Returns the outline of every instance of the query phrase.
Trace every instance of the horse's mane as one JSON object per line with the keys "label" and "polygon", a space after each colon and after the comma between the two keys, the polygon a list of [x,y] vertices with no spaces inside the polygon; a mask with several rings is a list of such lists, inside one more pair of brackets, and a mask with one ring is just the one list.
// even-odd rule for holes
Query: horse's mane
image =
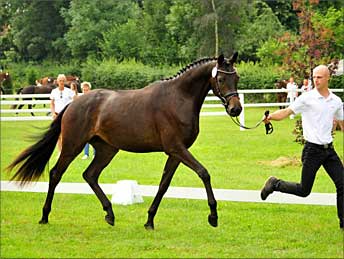
{"label": "horse's mane", "polygon": [[215,57],[210,58],[208,57],[204,57],[206,58],[202,58],[189,64],[183,68],[173,76],[172,76],[168,78],[162,79],[162,81],[166,81],[173,80],[180,77],[181,76],[188,71],[200,65],[213,61],[217,60],[216,59]]}

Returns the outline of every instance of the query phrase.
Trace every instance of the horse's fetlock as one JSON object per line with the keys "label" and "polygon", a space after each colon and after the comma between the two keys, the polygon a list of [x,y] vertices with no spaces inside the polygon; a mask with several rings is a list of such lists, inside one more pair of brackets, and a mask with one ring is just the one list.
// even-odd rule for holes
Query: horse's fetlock
{"label": "horse's fetlock", "polygon": [[216,210],[217,206],[217,203],[215,199],[214,201],[212,201],[208,202],[208,204],[210,208],[211,209]]}
{"label": "horse's fetlock", "polygon": [[108,201],[106,201],[103,207],[103,210],[107,212],[110,211],[112,212],[112,206],[110,202]]}

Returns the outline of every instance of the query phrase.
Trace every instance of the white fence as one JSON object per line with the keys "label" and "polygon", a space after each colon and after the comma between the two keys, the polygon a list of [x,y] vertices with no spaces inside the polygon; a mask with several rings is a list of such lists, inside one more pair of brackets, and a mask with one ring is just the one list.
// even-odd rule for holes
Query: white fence
{"label": "white fence", "polygon": [[[1,95],[1,106],[0,115],[1,113],[0,121],[23,121],[46,120],[52,120],[51,116],[46,115],[50,112],[50,105],[49,94],[27,94],[23,95]],[[261,89],[257,90],[238,90],[239,95],[243,110],[240,116],[240,122],[244,125],[245,107],[273,107],[286,106],[291,103],[245,103],[245,95],[252,94],[263,94],[274,93],[289,92],[285,89]],[[202,110],[217,109],[223,107],[219,99],[210,91],[202,107]],[[22,104],[27,105],[29,104],[34,105],[41,104],[45,104],[47,108],[19,109],[13,109],[9,107],[12,105],[20,105]],[[227,115],[223,109],[222,111],[201,111],[201,116],[220,116]],[[31,112],[36,113],[45,113],[45,116],[33,116],[30,114]],[[332,89],[331,92],[344,92],[344,89]],[[47,98],[47,100],[26,100],[32,98]],[[27,114],[27,116],[13,114],[23,114]],[[22,100],[13,100],[16,98],[20,98]],[[6,116],[6,114],[10,114],[13,116]],[[296,91],[301,92],[301,89]]]}

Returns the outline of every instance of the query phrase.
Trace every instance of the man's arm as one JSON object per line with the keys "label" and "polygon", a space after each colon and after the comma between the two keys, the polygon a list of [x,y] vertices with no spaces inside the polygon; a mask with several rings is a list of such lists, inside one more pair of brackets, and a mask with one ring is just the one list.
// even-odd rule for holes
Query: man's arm
{"label": "man's arm", "polygon": [[54,99],[51,99],[50,105],[51,113],[52,116],[54,120],[56,116],[55,111],[55,104]]}
{"label": "man's arm", "polygon": [[268,116],[266,120],[267,120],[268,123],[270,120],[274,120],[277,121],[282,120],[288,117],[290,115],[295,113],[289,108],[290,107],[284,109],[278,110],[272,113]]}

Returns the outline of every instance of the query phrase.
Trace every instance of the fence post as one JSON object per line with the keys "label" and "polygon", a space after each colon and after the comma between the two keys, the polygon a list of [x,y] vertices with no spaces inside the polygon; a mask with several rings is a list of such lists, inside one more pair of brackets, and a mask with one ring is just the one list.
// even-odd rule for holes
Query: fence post
{"label": "fence post", "polygon": [[[242,111],[240,115],[239,120],[241,125],[245,125],[245,110],[244,106],[245,108],[244,99],[244,93],[239,93],[239,96],[242,108]],[[245,129],[241,127],[240,126],[240,130],[244,131]]]}

